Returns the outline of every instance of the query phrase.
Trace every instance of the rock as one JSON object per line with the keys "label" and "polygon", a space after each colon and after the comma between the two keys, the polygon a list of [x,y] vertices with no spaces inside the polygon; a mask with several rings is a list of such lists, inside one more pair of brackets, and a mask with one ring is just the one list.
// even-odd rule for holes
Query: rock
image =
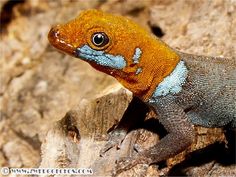
{"label": "rock", "polygon": [[[66,168],[79,166],[84,168],[92,166],[95,175],[101,175],[110,174],[115,164],[115,160],[119,157],[118,155],[123,153],[124,157],[128,155],[126,151],[130,148],[121,148],[124,150],[117,153],[116,149],[113,149],[106,158],[99,157],[99,152],[106,142],[107,132],[110,128],[115,126],[120,120],[132,97],[131,93],[117,84],[112,87],[110,86],[101,93],[97,95],[94,95],[94,98],[89,100],[82,100],[75,110],[68,112],[63,119],[60,120],[52,126],[49,130],[42,145],[42,158],[41,167],[53,167],[55,168],[62,167]],[[125,146],[125,142],[122,146]]]}

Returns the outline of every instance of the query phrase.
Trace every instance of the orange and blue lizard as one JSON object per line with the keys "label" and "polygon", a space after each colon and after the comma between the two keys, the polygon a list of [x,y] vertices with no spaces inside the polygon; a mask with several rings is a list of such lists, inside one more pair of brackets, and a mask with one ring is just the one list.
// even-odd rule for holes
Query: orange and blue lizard
{"label": "orange and blue lizard", "polygon": [[[156,112],[158,116],[160,123],[164,126],[168,133],[158,144],[147,150],[141,151],[137,156],[124,158],[120,160],[117,165],[117,172],[128,169],[135,165],[140,163],[149,164],[159,162],[175,155],[187,148],[193,141],[195,136],[194,132],[193,125],[199,125],[205,127],[225,127],[235,131],[236,123],[236,103],[235,99],[236,93],[236,65],[235,58],[230,59],[213,57],[199,56],[182,53],[171,48],[166,44],[129,19],[121,16],[117,16],[96,10],[88,10],[82,12],[77,18],[63,25],[57,25],[50,30],[48,37],[51,44],[56,48],[66,53],[79,58],[87,62],[96,69],[114,77],[124,86]],[[103,154],[112,146],[122,140],[127,132],[126,128],[125,130],[114,134],[121,138],[115,141],[111,140],[102,152]]]}

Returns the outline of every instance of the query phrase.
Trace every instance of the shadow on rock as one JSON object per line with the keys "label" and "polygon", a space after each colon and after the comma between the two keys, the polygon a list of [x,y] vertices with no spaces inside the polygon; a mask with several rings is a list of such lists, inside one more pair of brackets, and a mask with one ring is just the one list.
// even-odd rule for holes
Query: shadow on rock
{"label": "shadow on rock", "polygon": [[234,130],[230,130],[225,133],[228,144],[222,143],[217,142],[206,147],[195,151],[189,154],[184,161],[178,164],[171,168],[168,174],[168,176],[185,176],[187,175],[187,171],[189,171],[189,168],[202,166],[208,163],[213,161],[218,163],[223,166],[229,166],[233,164],[236,164],[235,153],[235,141],[236,135]]}

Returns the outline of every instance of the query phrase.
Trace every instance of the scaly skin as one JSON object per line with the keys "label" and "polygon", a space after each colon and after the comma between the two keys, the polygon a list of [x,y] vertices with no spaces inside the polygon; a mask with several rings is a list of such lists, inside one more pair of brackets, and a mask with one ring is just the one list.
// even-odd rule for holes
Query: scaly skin
{"label": "scaly skin", "polygon": [[[95,10],[89,10],[83,12],[75,19],[63,25],[59,25],[51,29],[48,36],[51,44],[62,51],[90,63],[93,67],[114,77],[137,97],[139,98],[157,113],[159,120],[163,125],[169,134],[165,137],[155,146],[147,150],[141,152],[136,156],[122,159],[117,163],[116,174],[128,169],[139,163],[149,164],[159,162],[173,156],[182,151],[190,145],[194,138],[194,134],[193,125],[198,125],[206,127],[227,127],[235,129],[236,125],[236,104],[235,100],[236,92],[236,65],[235,58],[230,59],[192,55],[179,52],[172,49],[164,43],[130,20],[120,16],[116,16]],[[127,125],[132,125],[132,120],[124,122],[123,128],[121,124],[112,136],[115,140],[110,140],[101,153],[102,155],[110,148],[120,143],[123,139],[128,130]]]}

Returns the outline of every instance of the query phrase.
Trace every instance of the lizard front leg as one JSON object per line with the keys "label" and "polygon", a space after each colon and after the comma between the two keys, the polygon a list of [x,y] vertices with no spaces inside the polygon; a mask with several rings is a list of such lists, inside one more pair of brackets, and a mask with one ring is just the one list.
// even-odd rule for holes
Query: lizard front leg
{"label": "lizard front leg", "polygon": [[115,171],[115,174],[121,173],[121,172],[129,169],[138,164],[145,164],[150,165],[150,164],[159,162],[175,155],[182,151],[189,146],[193,142],[195,133],[192,124],[187,120],[187,116],[183,109],[176,104],[173,99],[169,98],[162,98],[154,101],[151,105],[155,110],[159,118],[160,123],[163,125],[168,132],[168,134],[156,145],[147,150],[142,151],[133,157],[123,158],[118,161]]}
{"label": "lizard front leg", "polygon": [[148,106],[144,103],[138,98],[137,97],[133,97],[133,98],[119,123],[116,128],[109,133],[109,137],[108,141],[105,145],[100,151],[100,156],[104,156],[105,153],[110,149],[116,146],[118,148],[126,136],[126,135],[128,132],[130,130],[136,127],[143,122],[146,116],[146,114],[149,110]]}

